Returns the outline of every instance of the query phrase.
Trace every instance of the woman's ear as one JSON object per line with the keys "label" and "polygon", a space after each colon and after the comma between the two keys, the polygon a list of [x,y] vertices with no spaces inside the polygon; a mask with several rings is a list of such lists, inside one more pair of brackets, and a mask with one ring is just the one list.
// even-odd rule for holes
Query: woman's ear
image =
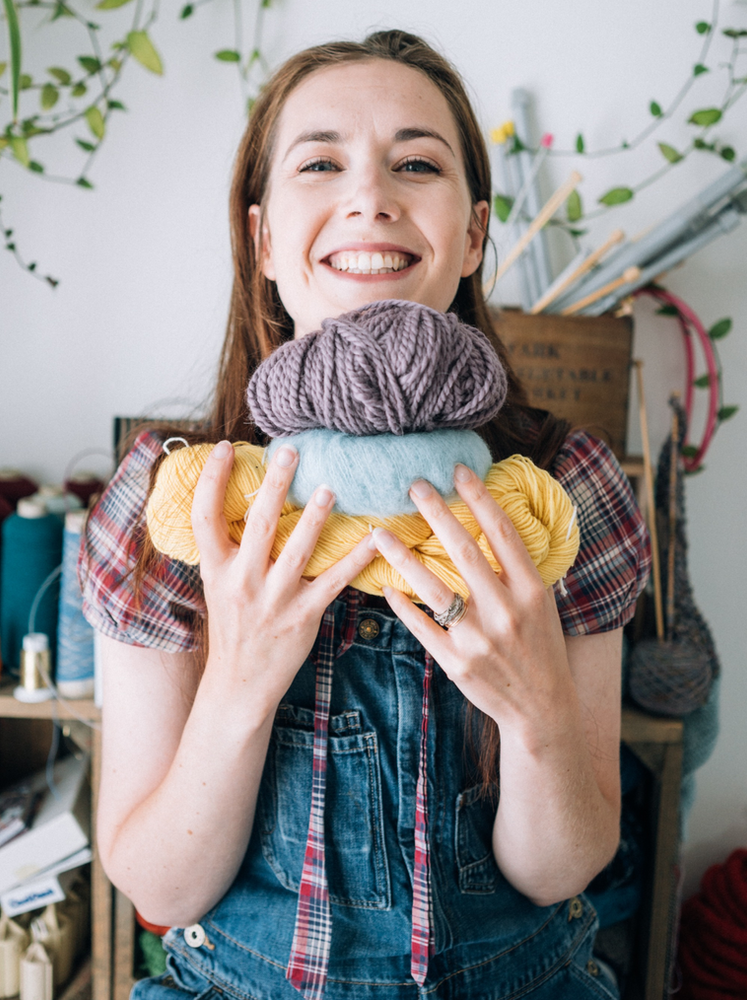
{"label": "woman's ear", "polygon": [[490,210],[488,201],[479,201],[472,206],[465,242],[465,253],[461,277],[467,277],[473,274],[483,259],[483,242],[488,225]]}
{"label": "woman's ear", "polygon": [[249,233],[254,244],[256,257],[264,276],[269,280],[274,281],[276,277],[272,259],[270,235],[266,220],[263,216],[261,206],[254,204],[249,207],[248,213]]}

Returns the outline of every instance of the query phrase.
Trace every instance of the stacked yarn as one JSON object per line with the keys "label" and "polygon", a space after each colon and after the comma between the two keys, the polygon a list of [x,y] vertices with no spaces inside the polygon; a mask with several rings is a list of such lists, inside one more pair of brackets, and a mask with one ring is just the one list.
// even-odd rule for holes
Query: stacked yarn
{"label": "stacked yarn", "polygon": [[507,376],[488,338],[482,332],[459,321],[455,314],[443,314],[414,302],[384,299],[333,319],[324,320],[320,330],[283,345],[258,367],[248,386],[248,403],[257,427],[273,438],[321,427],[353,435],[404,434],[441,428],[475,428],[483,425],[495,416],[504,402],[507,390]]}
{"label": "stacked yarn", "polygon": [[[502,571],[469,508],[455,495],[453,465],[460,460],[483,478],[489,491],[513,521],[546,586],[563,577],[575,559],[580,539],[571,501],[559,484],[522,455],[491,466],[488,448],[473,430],[495,416],[506,397],[506,375],[488,339],[479,331],[417,303],[386,300],[324,322],[322,330],[282,346],[258,368],[248,387],[248,401],[258,427],[275,437],[270,453],[291,437],[300,454],[298,469],[280,517],[272,555],[278,558],[314,488],[324,481],[334,490],[339,502],[327,520],[304,574],[314,578],[343,557],[376,525],[390,529],[437,577],[466,598],[468,590],[440,542],[407,496],[412,482],[419,477],[429,480],[450,502],[451,511],[476,540],[495,573]],[[162,464],[146,510],[149,533],[156,550],[192,565],[200,561],[190,524],[193,490],[213,445],[200,445],[173,451]],[[236,442],[234,465],[225,496],[224,512],[231,538],[238,543],[244,531],[246,511],[266,474],[265,454],[258,446]],[[377,596],[387,584],[417,598],[405,580],[379,555],[351,584],[356,588]]]}

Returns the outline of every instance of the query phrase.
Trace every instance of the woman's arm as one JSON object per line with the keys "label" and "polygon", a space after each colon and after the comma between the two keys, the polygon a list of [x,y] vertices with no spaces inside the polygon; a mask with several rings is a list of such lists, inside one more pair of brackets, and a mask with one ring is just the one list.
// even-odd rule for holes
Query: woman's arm
{"label": "woman's arm", "polygon": [[223,896],[237,872],[251,833],[257,796],[275,710],[313,646],[324,610],[376,555],[368,538],[312,582],[301,577],[334,503],[334,495],[319,487],[276,561],[270,557],[278,522],[298,460],[297,452],[284,446],[275,454],[249,515],[240,546],[231,541],[223,514],[224,495],[233,460],[233,449],[227,442],[212,451],[195,490],[192,518],[208,610],[209,652],[201,679],[195,658],[105,642],[104,747],[98,833],[102,861],[112,881],[130,897],[145,918],[157,924],[184,926],[195,922]]}
{"label": "woman's arm", "polygon": [[619,775],[621,628],[612,632],[580,637],[567,637],[565,643],[571,683],[544,719],[538,718],[530,725],[501,725],[500,800],[493,831],[493,850],[500,869],[512,884],[539,905],[549,905],[581,892],[614,855],[619,841],[620,789]]}
{"label": "woman's arm", "polygon": [[[393,609],[475,707],[496,721],[501,731],[501,791],[492,844],[498,864],[511,883],[538,904],[548,905],[580,892],[613,855],[619,838],[620,633],[565,640],[553,595],[544,586],[512,522],[491,497],[482,481],[464,466],[457,466],[455,480],[458,492],[478,521],[503,572],[496,576],[475,541],[428,483],[414,483],[411,497],[440,540],[471,591],[466,616],[446,632],[398,591],[386,589],[386,596]],[[378,529],[373,533],[380,551],[431,608],[440,613],[450,606],[454,593],[419,562],[390,532]]]}

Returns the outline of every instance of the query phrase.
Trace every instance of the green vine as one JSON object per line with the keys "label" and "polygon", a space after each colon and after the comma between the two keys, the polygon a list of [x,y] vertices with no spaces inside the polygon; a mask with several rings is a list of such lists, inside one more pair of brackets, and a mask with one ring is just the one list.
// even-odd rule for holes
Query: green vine
{"label": "green vine", "polygon": [[[648,110],[653,119],[631,141],[623,140],[616,146],[592,150],[588,149],[582,132],[578,132],[573,149],[552,148],[547,151],[549,156],[598,158],[633,151],[644,143],[667,121],[672,120],[695,83],[706,74],[721,72],[727,74],[724,96],[716,106],[696,108],[690,111],[685,122],[700,130],[683,150],[661,140],[657,145],[664,161],[661,167],[636,184],[615,186],[597,198],[598,208],[585,213],[580,192],[574,191],[565,204],[565,219],[556,217],[550,223],[563,229],[574,241],[588,231],[577,227],[579,223],[591,221],[612,208],[630,201],[640,192],[655,183],[696,151],[713,154],[730,163],[737,159],[737,150],[711,136],[711,129],[724,121],[727,114],[747,91],[747,66],[740,65],[741,58],[747,55],[747,28],[729,28],[721,30],[721,36],[728,39],[730,49],[725,62],[719,63],[715,60],[713,69],[706,64],[718,28],[719,0],[714,0],[711,21],[698,21],[694,26],[697,34],[704,38],[698,57],[681,88],[668,106],[663,108],[655,99],[650,102]],[[513,155],[526,150],[536,155],[539,151],[515,133],[512,122],[508,122],[493,132],[494,141],[509,144],[508,153]],[[496,192],[493,206],[495,214],[501,222],[507,221],[514,199]],[[527,216],[520,212],[519,216],[526,221]]]}
{"label": "green vine", "polygon": [[[110,130],[112,115],[128,110],[114,95],[129,64],[133,62],[155,75],[163,75],[163,62],[150,34],[159,16],[159,0],[100,0],[96,5],[102,24],[93,20],[66,0],[1,0],[8,37],[8,61],[0,62],[0,114],[6,105],[6,122],[0,118],[0,160],[5,159],[45,181],[73,185],[92,191],[91,170]],[[44,77],[36,79],[23,71],[22,20],[35,15],[48,25],[64,20],[77,22],[83,34],[78,56],[70,53],[67,44],[58,64],[48,68]],[[242,20],[242,0],[233,0],[234,46],[215,53],[217,60],[237,65],[249,111],[270,68],[262,52],[263,15],[273,0],[258,0],[251,45],[246,38]],[[67,131],[82,156],[81,168],[72,176],[61,175],[46,169],[40,150],[49,148],[50,138]],[[36,262],[27,262],[18,249],[15,232],[5,221],[0,210],[0,225],[6,250],[12,253],[21,268],[54,288],[60,280],[40,271]],[[103,24],[112,28],[108,13],[130,5],[133,11],[124,31],[107,44]],[[182,7],[180,18],[185,19],[210,0],[197,0]]]}

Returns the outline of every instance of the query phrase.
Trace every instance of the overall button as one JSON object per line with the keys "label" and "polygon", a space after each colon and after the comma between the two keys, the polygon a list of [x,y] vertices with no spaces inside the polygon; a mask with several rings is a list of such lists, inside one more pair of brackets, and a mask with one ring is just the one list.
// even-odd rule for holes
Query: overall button
{"label": "overall button", "polygon": [[205,943],[206,937],[205,931],[200,924],[195,924],[185,928],[183,935],[184,939],[187,945],[193,948],[201,947]]}
{"label": "overall button", "polygon": [[587,972],[594,977],[598,977],[600,973],[599,967],[595,961],[589,960],[587,963]]}
{"label": "overall button", "polygon": [[581,917],[583,913],[583,902],[576,896],[569,900],[569,906],[568,921]]}
{"label": "overall button", "polygon": [[379,623],[376,620],[368,618],[360,622],[358,629],[358,633],[360,637],[366,640],[370,640],[374,639],[379,635],[380,629]]}

